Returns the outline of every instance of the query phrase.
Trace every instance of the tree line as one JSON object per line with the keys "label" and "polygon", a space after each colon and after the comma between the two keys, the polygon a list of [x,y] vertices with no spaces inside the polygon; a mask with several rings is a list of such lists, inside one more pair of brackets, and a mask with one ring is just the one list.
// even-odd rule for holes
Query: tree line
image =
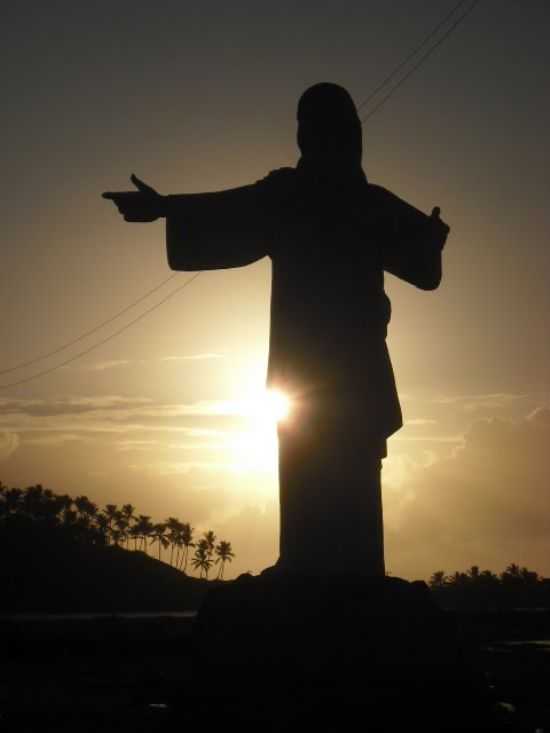
{"label": "tree line", "polygon": [[501,573],[497,574],[488,569],[482,570],[475,564],[465,571],[456,571],[448,575],[442,570],[435,571],[429,579],[429,585],[435,597],[446,607],[460,609],[490,609],[535,608],[550,608],[550,579],[542,577],[535,571],[512,562]]}
{"label": "tree line", "polygon": [[187,575],[189,565],[206,580],[213,566],[218,566],[217,579],[223,579],[225,567],[235,556],[230,542],[218,539],[211,529],[198,538],[194,537],[194,529],[189,522],[183,522],[175,517],[168,517],[164,522],[153,522],[151,516],[136,513],[135,507],[129,503],[119,507],[115,504],[108,504],[101,508],[86,496],[71,497],[67,494],[59,494],[38,484],[23,489],[9,488],[0,482],[0,527],[14,525],[21,519],[65,532],[78,541],[100,546],[113,545],[127,550],[142,551],[147,554],[157,544],[159,561],[162,561],[161,550],[169,551],[169,564]]}
{"label": "tree line", "polygon": [[511,563],[501,574],[496,574],[489,570],[480,570],[479,566],[473,565],[465,572],[456,571],[448,576],[443,570],[435,571],[430,578],[429,584],[432,589],[477,587],[494,588],[501,586],[508,587],[533,587],[545,581],[536,571]]}

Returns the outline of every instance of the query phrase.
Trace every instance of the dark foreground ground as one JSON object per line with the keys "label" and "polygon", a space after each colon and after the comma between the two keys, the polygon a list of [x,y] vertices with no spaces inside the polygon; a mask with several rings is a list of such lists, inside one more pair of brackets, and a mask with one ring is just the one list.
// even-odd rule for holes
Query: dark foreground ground
{"label": "dark foreground ground", "polygon": [[[192,660],[192,619],[164,616],[133,618],[112,616],[99,619],[24,620],[0,619],[0,731],[150,731],[173,729],[184,731],[190,727],[233,727],[225,692],[230,681],[218,678],[214,669],[208,679],[198,679]],[[493,689],[495,702],[503,703],[500,708],[503,730],[550,731],[550,613],[515,613],[461,616],[460,621],[468,638],[479,649],[478,662]],[[284,721],[279,721],[271,730],[285,730]],[[368,730],[370,726],[365,720],[360,729]],[[251,708],[258,702],[247,700]],[[275,683],[266,679],[266,687]],[[472,730],[478,729],[472,720]]]}

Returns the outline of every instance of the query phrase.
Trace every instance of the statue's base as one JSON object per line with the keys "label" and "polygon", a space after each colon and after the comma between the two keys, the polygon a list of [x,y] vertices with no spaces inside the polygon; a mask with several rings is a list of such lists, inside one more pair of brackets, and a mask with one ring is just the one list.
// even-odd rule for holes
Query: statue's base
{"label": "statue's base", "polygon": [[216,700],[209,712],[242,724],[261,725],[264,730],[290,731],[312,725],[317,732],[344,730],[359,718],[363,730],[454,730],[489,730],[498,728],[492,720],[490,699],[480,674],[476,672],[459,637],[454,617],[438,608],[424,582],[411,583],[397,578],[363,579],[351,577],[313,578],[266,572],[258,577],[246,575],[210,592],[198,616],[194,630],[197,692],[204,683],[204,695]]}

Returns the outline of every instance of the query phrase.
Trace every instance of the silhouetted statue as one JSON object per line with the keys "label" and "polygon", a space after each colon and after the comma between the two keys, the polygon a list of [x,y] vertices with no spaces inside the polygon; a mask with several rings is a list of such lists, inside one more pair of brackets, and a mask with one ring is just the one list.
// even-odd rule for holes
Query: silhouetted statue
{"label": "silhouetted statue", "polygon": [[127,221],[151,221],[165,216],[168,259],[171,269],[191,271],[246,266],[268,255],[272,261],[272,292],[268,386],[284,391],[293,401],[292,417],[279,425],[280,547],[279,569],[304,574],[341,574],[384,575],[384,563],[380,471],[388,437],[402,426],[402,417],[386,343],[391,307],[384,290],[384,270],[426,290],[437,288],[441,278],[441,251],[450,228],[440,220],[437,207],[429,217],[381,187],[369,183],[361,167],[363,130],[353,101],[345,88],[324,82],[308,89],[299,100],[297,141],[302,155],[296,167],[276,170],[255,184],[219,192],[162,196],[132,175],[137,191],[102,194],[113,200]]}

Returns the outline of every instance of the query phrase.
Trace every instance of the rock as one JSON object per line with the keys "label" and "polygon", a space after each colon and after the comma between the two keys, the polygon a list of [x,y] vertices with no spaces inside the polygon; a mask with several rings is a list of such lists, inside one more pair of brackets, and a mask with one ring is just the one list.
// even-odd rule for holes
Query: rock
{"label": "rock", "polygon": [[318,730],[341,730],[359,715],[367,728],[395,730],[402,726],[422,726],[422,730],[466,730],[475,722],[474,730],[490,729],[491,719],[488,691],[459,635],[455,617],[437,607],[426,584],[389,577],[374,579],[341,576],[324,579],[279,573],[275,568],[257,577],[245,575],[209,593],[198,615],[193,634],[197,680],[219,680],[221,693],[215,700],[219,710],[230,711],[239,722],[267,726],[267,730],[288,730],[314,724]]}

